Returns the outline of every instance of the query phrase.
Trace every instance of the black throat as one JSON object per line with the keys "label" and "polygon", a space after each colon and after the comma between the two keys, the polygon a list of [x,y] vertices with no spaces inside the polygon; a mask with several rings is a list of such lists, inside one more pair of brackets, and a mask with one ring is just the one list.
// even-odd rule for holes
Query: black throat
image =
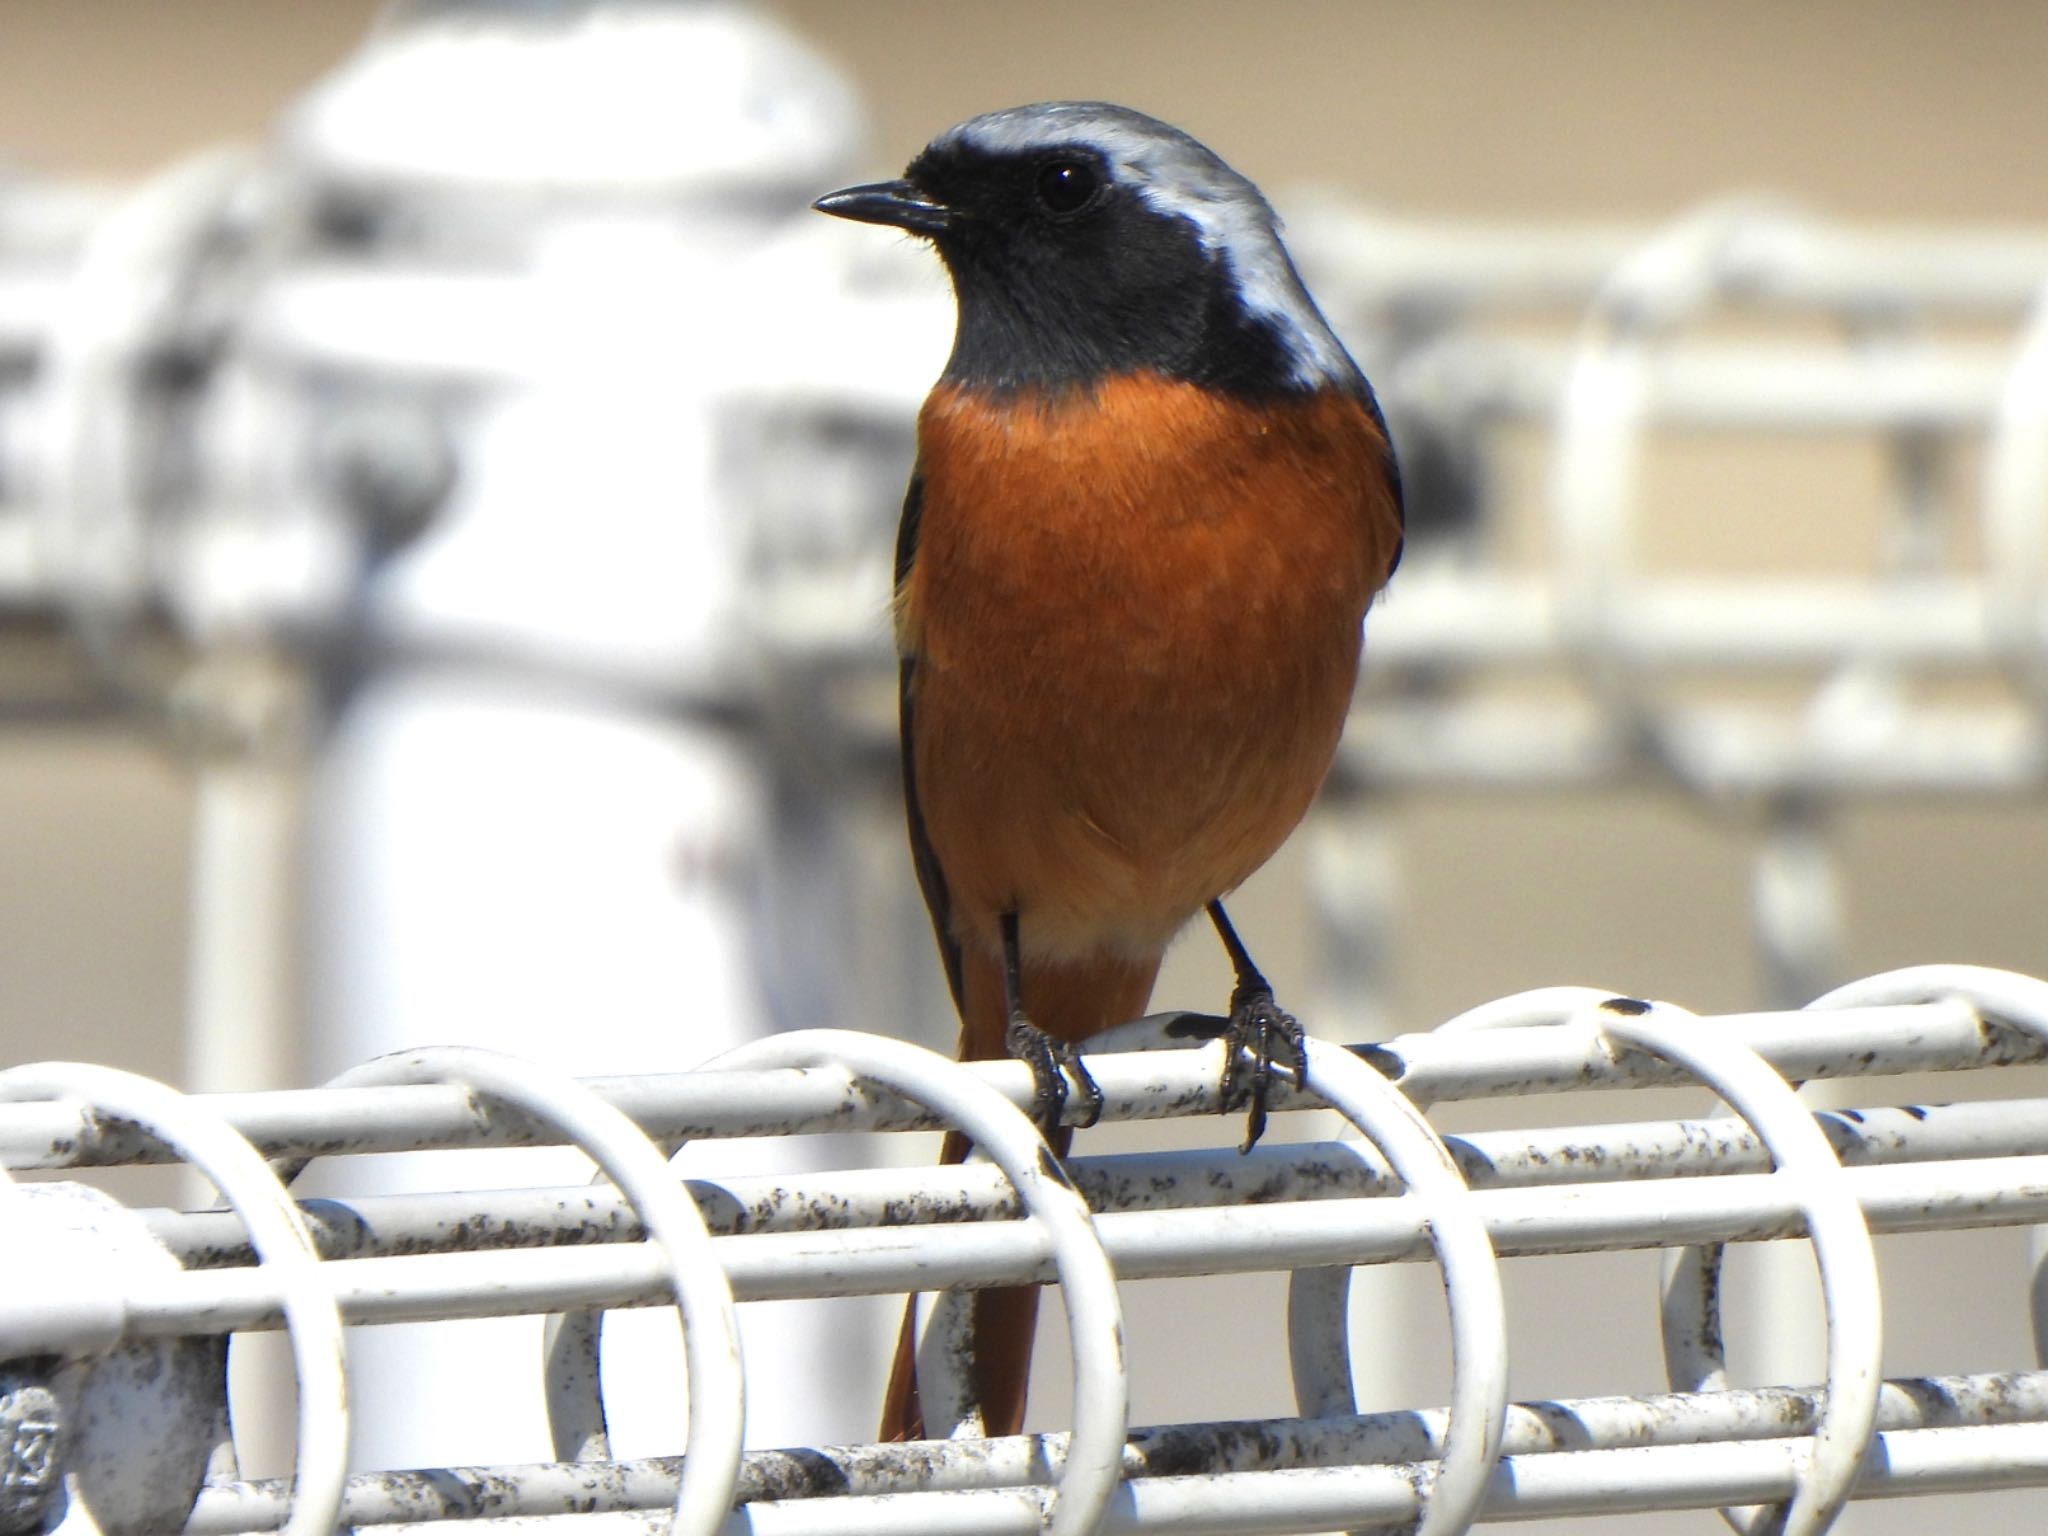
{"label": "black throat", "polygon": [[[1087,219],[1054,228],[984,207],[935,240],[952,277],[958,301],[958,326],[945,378],[952,383],[997,393],[1083,389],[1108,376],[1146,370],[1246,397],[1262,398],[1301,393],[1287,348],[1271,324],[1248,314],[1222,261],[1205,251],[1190,221],[1158,212],[1126,189],[1114,188]],[[944,183],[943,169],[923,166],[921,178]]]}

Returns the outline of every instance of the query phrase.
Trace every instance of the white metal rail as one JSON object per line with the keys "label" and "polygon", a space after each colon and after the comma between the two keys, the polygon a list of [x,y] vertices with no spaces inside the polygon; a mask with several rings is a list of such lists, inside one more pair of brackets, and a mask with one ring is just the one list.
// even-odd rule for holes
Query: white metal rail
{"label": "white metal rail", "polygon": [[[17,1171],[184,1159],[203,1169],[227,1201],[220,1211],[131,1210],[67,1182],[0,1186],[10,1273],[0,1317],[8,1529],[184,1530],[194,1536],[261,1530],[426,1529],[483,1516],[552,1528],[756,1532],[1311,1531],[1413,1521],[1435,1536],[1498,1519],[1770,1504],[1753,1518],[1794,1533],[1824,1531],[1849,1499],[2048,1484],[2048,1372],[2019,1361],[2007,1372],[1885,1382],[1873,1234],[2048,1222],[2048,1100],[2010,1098],[2001,1074],[2048,1060],[2048,982],[1970,967],[1926,967],[1867,978],[1796,1011],[1698,1019],[1677,1007],[1572,987],[1508,997],[1427,1032],[1350,1050],[1314,1043],[1310,1083],[1359,1138],[1230,1151],[1226,1124],[1215,1148],[1072,1158],[1062,1179],[1023,1113],[1031,1088],[1018,1064],[961,1065],[892,1040],[827,1031],[778,1036],[692,1074],[578,1081],[476,1049],[427,1049],[375,1062],[320,1091],[188,1097],[112,1070],[55,1065],[0,1073],[0,1158]],[[744,1451],[735,1302],[1018,1283],[1057,1283],[1066,1298],[1076,1376],[1069,1431],[1027,1438]],[[340,1325],[561,1312],[544,1373],[559,1462],[343,1474],[351,1423]],[[1128,1428],[1117,1279],[1219,1274],[1291,1270],[1290,1347],[1300,1418]],[[1666,1250],[1662,1321],[1671,1394],[1508,1403],[1500,1260],[1626,1248]],[[1346,1290],[1354,1266],[1415,1261],[1441,1268],[1455,1362],[1449,1408],[1361,1415],[1352,1394]],[[1804,1236],[1817,1260],[1828,1338],[1822,1380],[1739,1388],[1727,1380],[1718,1276],[1725,1243]],[[619,1462],[608,1455],[589,1309],[680,1305],[686,1341],[689,1438],[684,1456]],[[599,1186],[290,1201],[287,1184],[321,1155],[505,1144],[579,1146],[607,1175]],[[691,1137],[945,1126],[966,1130],[994,1159],[955,1168],[854,1168],[800,1179],[677,1180],[666,1156]],[[1115,1120],[1216,1115],[1219,1055],[1177,1014],[1104,1036],[1091,1063]],[[301,1414],[294,1480],[245,1482],[235,1474],[219,1336],[282,1327],[292,1336]],[[1732,1116],[1442,1136],[1423,1115],[1435,1102],[1676,1083],[1711,1088]],[[1932,1070],[1984,1093],[1944,1105],[1815,1112],[1796,1099],[1795,1080],[1854,1078],[1879,1106],[1888,1076]]]}

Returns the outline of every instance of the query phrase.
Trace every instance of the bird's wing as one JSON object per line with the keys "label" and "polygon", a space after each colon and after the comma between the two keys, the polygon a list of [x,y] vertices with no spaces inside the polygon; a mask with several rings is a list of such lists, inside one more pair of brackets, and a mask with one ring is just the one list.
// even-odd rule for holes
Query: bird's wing
{"label": "bird's wing", "polygon": [[[915,766],[915,699],[919,658],[905,653],[899,662],[899,723],[902,772],[909,840],[917,879],[930,916],[950,992],[957,1010],[962,1004],[962,960],[959,943],[952,933],[950,917],[951,899],[946,879],[926,830],[917,793]],[[922,476],[913,474],[908,486],[899,524],[894,563],[895,584],[899,595],[914,563],[924,492]]]}
{"label": "bird's wing", "polygon": [[1363,392],[1363,403],[1385,446],[1387,480],[1397,532],[1393,553],[1386,569],[1386,576],[1390,578],[1398,567],[1405,543],[1406,511],[1404,489],[1398,452],[1384,414],[1372,386],[1360,376]]}

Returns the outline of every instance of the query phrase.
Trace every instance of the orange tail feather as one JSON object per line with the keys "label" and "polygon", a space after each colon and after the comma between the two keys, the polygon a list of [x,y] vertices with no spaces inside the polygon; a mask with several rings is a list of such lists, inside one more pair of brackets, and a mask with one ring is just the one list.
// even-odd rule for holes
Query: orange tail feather
{"label": "orange tail feather", "polygon": [[[1060,1039],[1075,1043],[1143,1013],[1162,957],[1106,959],[1073,966],[1025,965],[1022,981],[1023,1003],[1033,1023]],[[985,1432],[992,1436],[1020,1433],[1023,1422],[1039,1296],[1038,1286],[982,1290],[973,1294],[970,1328],[975,1360],[975,1394],[982,1408]],[[994,958],[971,950],[963,958],[961,1058],[968,1060],[1002,1058],[1007,1024],[998,965]],[[889,1442],[928,1438],[915,1375],[915,1315],[907,1306],[885,1400],[879,1436]],[[941,1161],[962,1162],[970,1146],[964,1135],[947,1135]],[[1066,1156],[1072,1132],[1063,1128],[1051,1141],[1055,1155]]]}

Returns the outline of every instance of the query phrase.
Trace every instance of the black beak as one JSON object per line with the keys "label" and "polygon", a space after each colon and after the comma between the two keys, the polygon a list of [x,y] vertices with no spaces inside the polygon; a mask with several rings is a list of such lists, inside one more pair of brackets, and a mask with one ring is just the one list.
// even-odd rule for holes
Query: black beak
{"label": "black beak", "polygon": [[812,205],[817,211],[852,220],[895,227],[920,234],[937,235],[951,228],[954,217],[951,208],[928,197],[910,182],[899,180],[848,187],[820,198]]}

